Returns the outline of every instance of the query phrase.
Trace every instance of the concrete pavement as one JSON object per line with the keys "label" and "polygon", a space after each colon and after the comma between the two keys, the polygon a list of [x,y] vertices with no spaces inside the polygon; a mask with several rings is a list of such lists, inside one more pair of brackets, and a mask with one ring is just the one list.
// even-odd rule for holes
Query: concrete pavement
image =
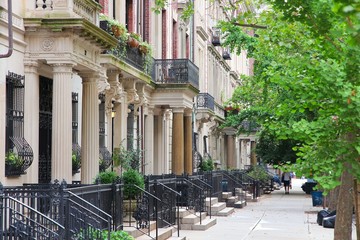
{"label": "concrete pavement", "polygon": [[[205,231],[200,231],[180,230],[180,236],[186,236],[186,240],[220,240],[224,239],[229,240],[267,240],[271,239],[282,240],[332,240],[334,229],[323,228],[316,223],[317,213],[323,207],[313,207],[311,195],[307,195],[302,191],[301,186],[304,180],[293,179],[293,188],[288,196],[284,194],[284,189],[276,190],[270,194],[266,194],[261,197],[258,202],[249,202],[245,208],[241,209],[236,209],[234,213],[227,217],[217,217],[217,224]],[[356,240],[355,225],[353,228],[353,240]]]}

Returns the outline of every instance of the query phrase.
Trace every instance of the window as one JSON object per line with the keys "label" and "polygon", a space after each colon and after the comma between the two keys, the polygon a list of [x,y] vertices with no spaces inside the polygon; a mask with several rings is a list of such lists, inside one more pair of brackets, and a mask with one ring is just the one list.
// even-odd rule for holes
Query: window
{"label": "window", "polygon": [[26,169],[31,165],[33,158],[33,153],[32,149],[25,139],[24,136],[24,86],[25,76],[10,72],[7,73],[6,80],[6,131],[5,148],[6,152],[5,167],[5,176],[14,176],[24,174]]}

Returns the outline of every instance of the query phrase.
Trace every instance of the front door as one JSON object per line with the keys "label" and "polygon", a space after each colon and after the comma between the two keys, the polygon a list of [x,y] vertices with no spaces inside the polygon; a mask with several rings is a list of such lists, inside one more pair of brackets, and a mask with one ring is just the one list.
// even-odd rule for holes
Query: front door
{"label": "front door", "polygon": [[39,103],[40,114],[39,118],[39,168],[38,183],[51,183],[51,149],[52,127],[52,103],[53,83],[52,79],[50,79],[40,76],[40,89],[39,94],[40,98]]}

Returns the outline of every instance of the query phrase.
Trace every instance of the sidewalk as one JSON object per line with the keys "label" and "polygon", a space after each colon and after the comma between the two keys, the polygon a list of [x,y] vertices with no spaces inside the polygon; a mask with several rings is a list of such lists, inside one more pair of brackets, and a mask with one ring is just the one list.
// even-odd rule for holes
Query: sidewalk
{"label": "sidewalk", "polygon": [[[245,208],[241,209],[235,209],[236,212],[227,217],[217,217],[217,224],[205,231],[196,231],[180,230],[180,236],[186,236],[187,240],[263,240],[273,239],[282,240],[329,240],[333,239],[333,235],[334,229],[323,228],[316,223],[317,213],[323,207],[313,207],[311,195],[305,194],[301,188],[301,184],[305,180],[293,179],[293,188],[288,196],[284,194],[284,189],[274,191],[270,194],[266,194],[261,197],[258,202],[249,202]],[[353,240],[356,239],[355,227],[353,227]]]}

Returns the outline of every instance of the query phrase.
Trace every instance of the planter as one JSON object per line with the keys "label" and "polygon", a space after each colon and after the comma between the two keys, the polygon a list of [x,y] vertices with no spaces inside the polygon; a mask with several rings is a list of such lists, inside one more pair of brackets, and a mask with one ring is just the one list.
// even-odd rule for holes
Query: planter
{"label": "planter", "polygon": [[132,48],[138,48],[139,46],[139,41],[134,38],[129,36],[128,41],[128,45]]}
{"label": "planter", "polygon": [[5,176],[19,176],[24,174],[25,172],[23,171],[21,166],[19,166],[7,165],[6,163],[5,168]]}
{"label": "planter", "polygon": [[147,47],[142,45],[141,45],[138,47],[141,54],[147,55],[149,51]]}
{"label": "planter", "polygon": [[123,29],[116,25],[112,25],[111,28],[111,30],[116,38],[120,38],[120,35],[121,37],[124,33],[125,35],[125,33],[124,29]]}
{"label": "planter", "polygon": [[137,208],[137,200],[133,199],[135,200],[123,200],[123,220],[126,222],[134,222],[136,221],[133,215]]}

